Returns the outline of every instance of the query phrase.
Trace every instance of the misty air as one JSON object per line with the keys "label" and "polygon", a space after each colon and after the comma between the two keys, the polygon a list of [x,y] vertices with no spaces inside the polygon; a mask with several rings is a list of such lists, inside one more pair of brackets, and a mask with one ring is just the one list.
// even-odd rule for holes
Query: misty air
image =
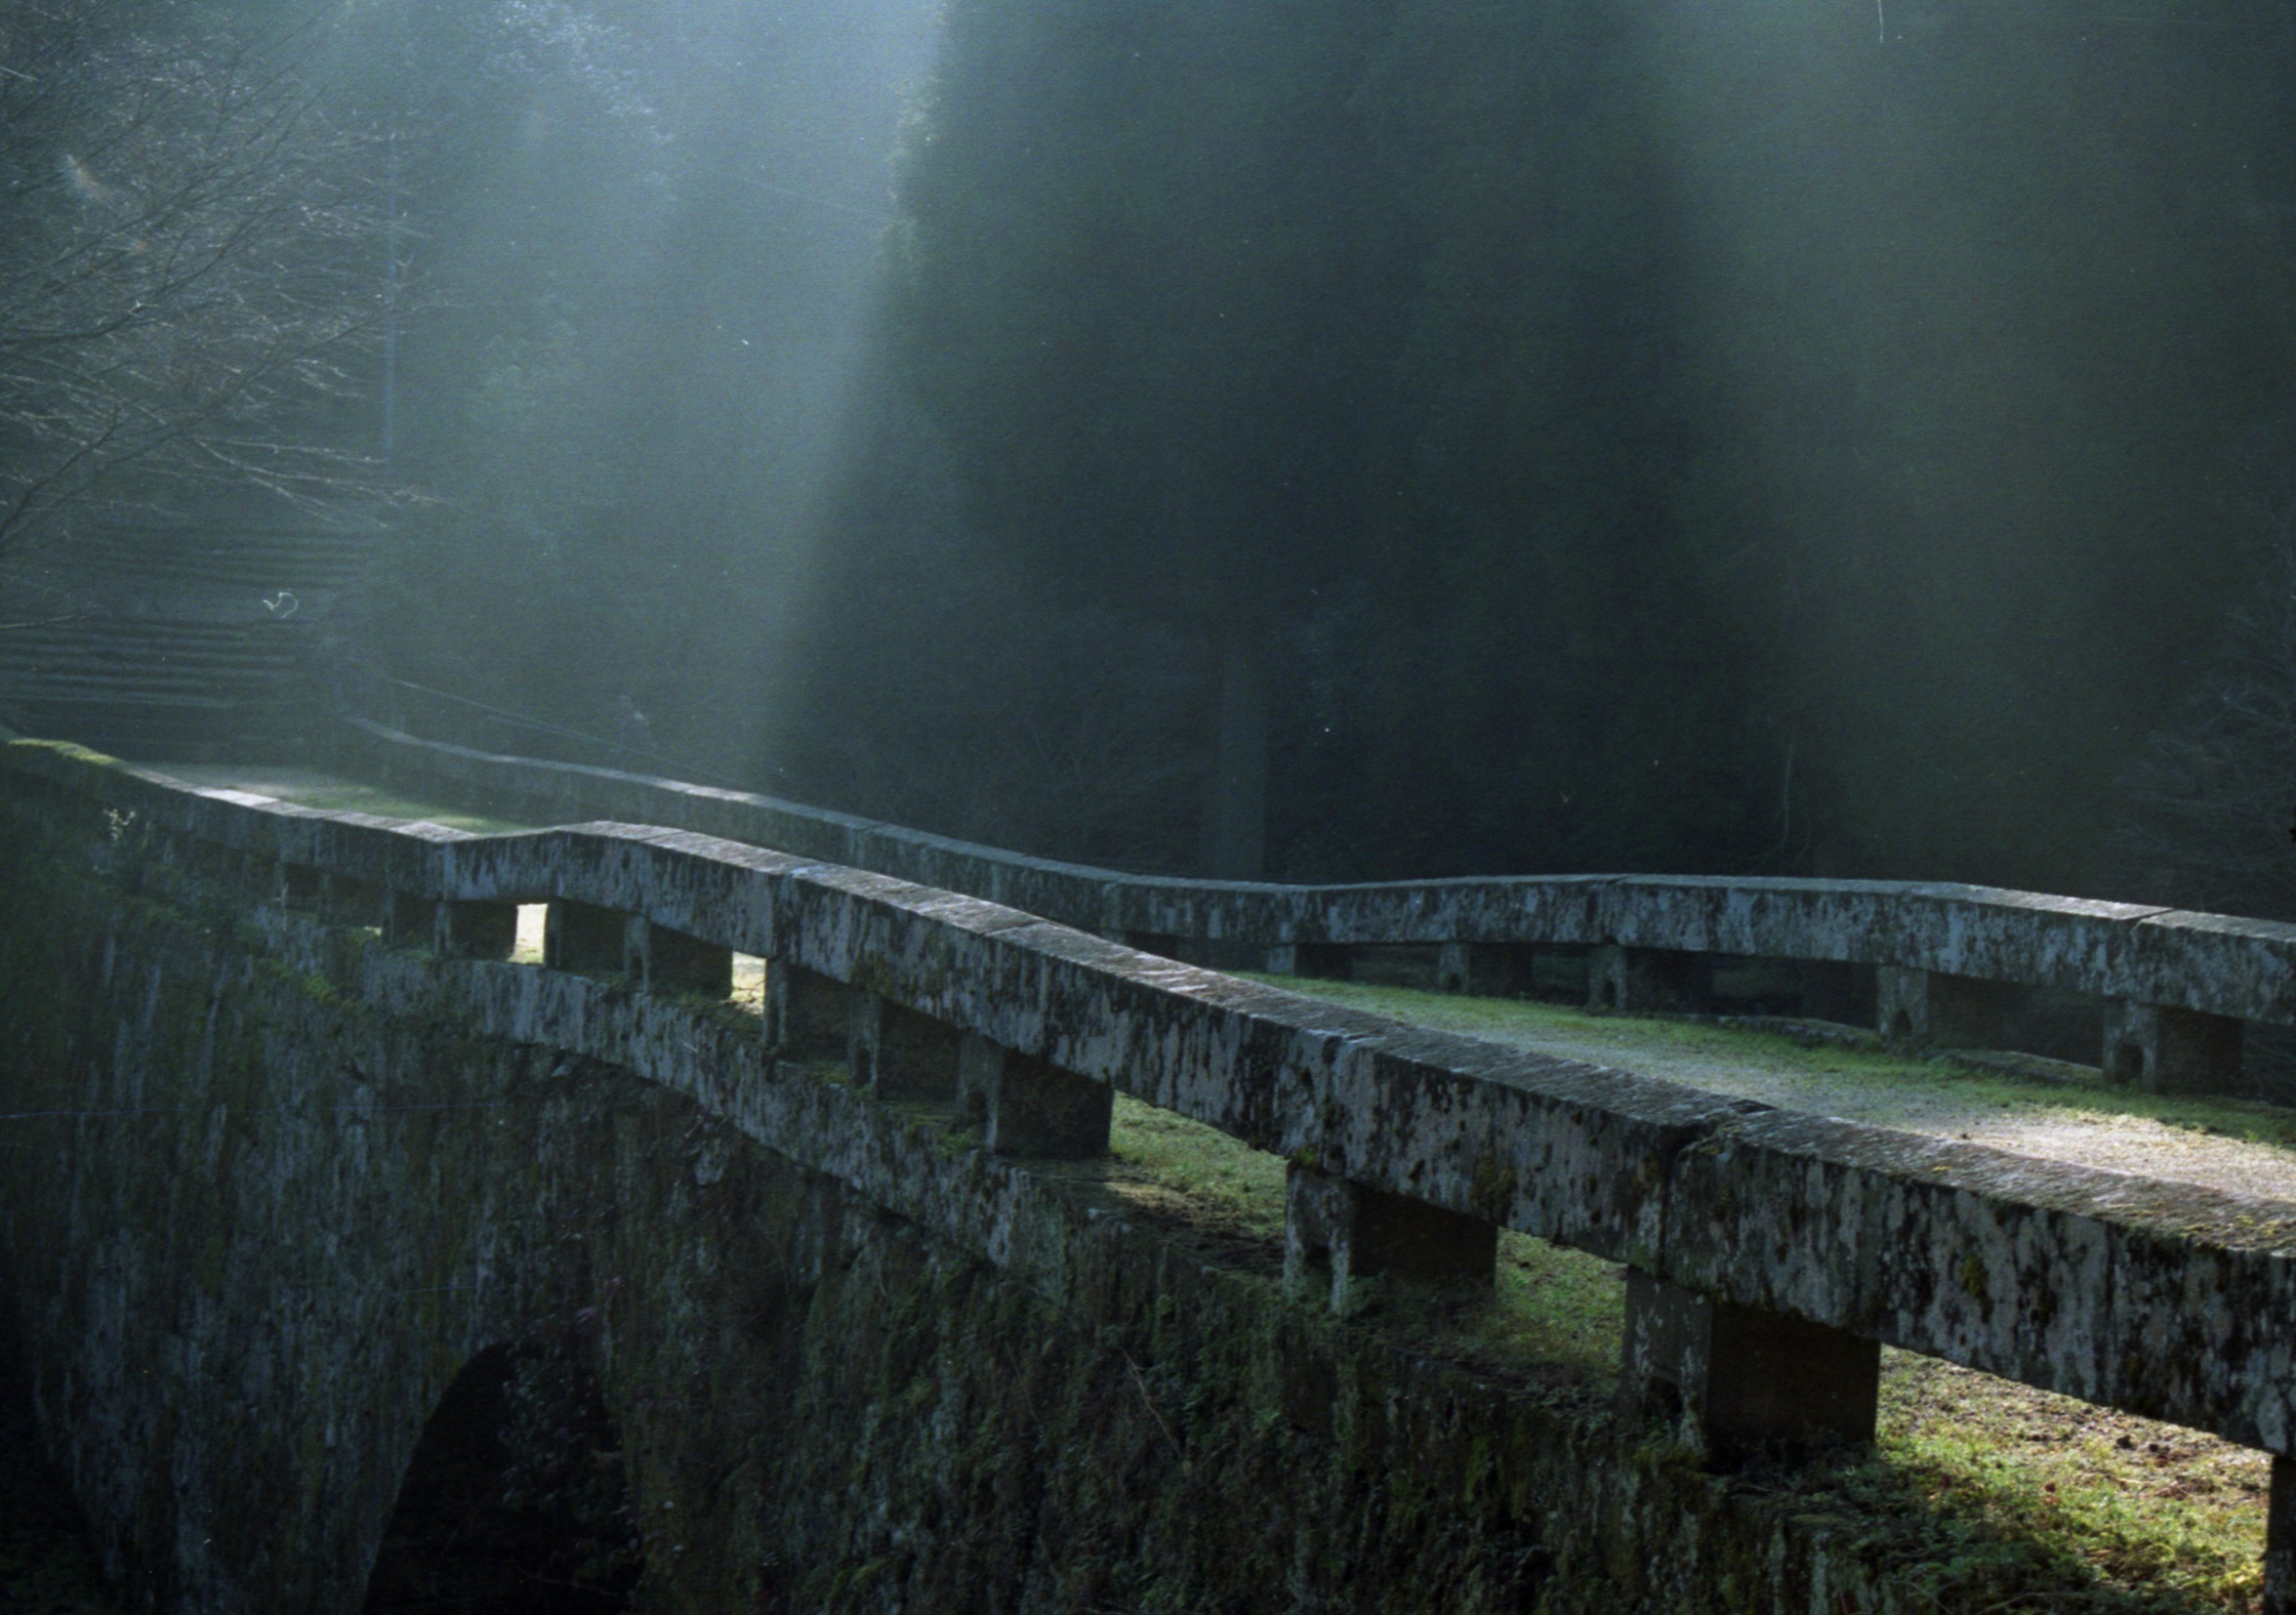
{"label": "misty air", "polygon": [[1427,1615],[2296,1615],[2296,9],[2256,0],[0,0],[0,1611],[39,1615],[674,1615],[729,1612]]}

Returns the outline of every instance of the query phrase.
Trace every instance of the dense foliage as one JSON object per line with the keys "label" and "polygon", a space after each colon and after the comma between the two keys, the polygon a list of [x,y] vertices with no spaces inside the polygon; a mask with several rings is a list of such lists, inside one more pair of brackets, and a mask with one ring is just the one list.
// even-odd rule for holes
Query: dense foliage
{"label": "dense foliage", "polygon": [[0,0],[0,573],[10,572],[94,500],[182,501],[199,487],[259,485],[296,498],[339,497],[369,470],[336,426],[361,339],[374,325],[373,294],[355,267],[379,227],[366,189],[363,144],[318,106],[298,38],[192,0]]}
{"label": "dense foliage", "polygon": [[[1618,867],[1945,877],[2235,899],[2201,869],[2229,838],[2270,865],[2288,804],[2242,799],[2236,828],[2148,808],[2133,866],[2112,822],[2220,765],[2144,762],[2237,729],[2210,659],[2273,588],[2295,441],[2296,16],[2237,0],[2104,16],[2073,0],[1461,6],[1429,0],[411,0],[320,11],[287,0],[219,12],[183,0],[0,0],[0,37],[70,67],[0,74],[9,174],[0,291],[48,262],[102,267],[83,303],[129,309],[68,387],[32,376],[34,325],[0,306],[0,344],[27,399],[0,410],[0,491],[30,486],[111,420],[155,422],[178,457],[286,479],[288,449],[334,455],[403,497],[365,636],[384,669],[728,779],[1013,846],[1152,867],[1303,877]],[[147,296],[152,264],[223,239],[270,244]],[[198,42],[126,100],[89,93],[165,40]],[[253,95],[238,36],[260,21],[297,53]],[[350,391],[281,432],[283,401],[333,372]],[[213,173],[239,213],[164,208]],[[17,115],[31,83],[79,96],[62,119]],[[231,109],[203,145],[175,131],[208,104]],[[484,735],[543,750],[564,737],[500,725]]]}

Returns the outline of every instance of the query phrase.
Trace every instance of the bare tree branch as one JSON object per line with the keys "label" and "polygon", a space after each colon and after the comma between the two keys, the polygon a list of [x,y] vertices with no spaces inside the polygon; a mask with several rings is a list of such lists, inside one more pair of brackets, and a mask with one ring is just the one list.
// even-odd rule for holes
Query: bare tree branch
{"label": "bare tree branch", "polygon": [[0,0],[0,571],[66,529],[69,513],[93,497],[164,500],[186,484],[247,479],[296,498],[369,487],[375,478],[339,418],[363,343],[384,317],[371,261],[381,217],[366,195],[367,142],[327,122],[301,77],[294,41],[236,39],[206,11],[162,0]]}

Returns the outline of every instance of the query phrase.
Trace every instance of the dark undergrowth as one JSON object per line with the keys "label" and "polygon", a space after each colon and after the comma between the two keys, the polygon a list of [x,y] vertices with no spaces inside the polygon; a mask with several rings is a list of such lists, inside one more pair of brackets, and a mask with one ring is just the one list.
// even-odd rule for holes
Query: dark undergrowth
{"label": "dark undergrowth", "polygon": [[0,1328],[0,1615],[117,1615],[118,1607],[105,1591],[85,1522],[61,1476],[46,1458],[34,1425],[29,1387],[11,1333]]}

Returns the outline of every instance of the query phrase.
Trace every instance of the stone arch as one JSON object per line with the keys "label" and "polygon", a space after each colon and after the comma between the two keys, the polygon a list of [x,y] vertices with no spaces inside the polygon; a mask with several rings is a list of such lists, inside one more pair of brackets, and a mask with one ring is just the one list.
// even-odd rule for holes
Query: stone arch
{"label": "stone arch", "polygon": [[428,1420],[408,1465],[368,1583],[364,1615],[607,1615],[627,1609],[643,1564],[637,1523],[624,1481],[618,1430],[597,1385],[587,1341],[571,1330],[482,1349],[463,1367]]}

